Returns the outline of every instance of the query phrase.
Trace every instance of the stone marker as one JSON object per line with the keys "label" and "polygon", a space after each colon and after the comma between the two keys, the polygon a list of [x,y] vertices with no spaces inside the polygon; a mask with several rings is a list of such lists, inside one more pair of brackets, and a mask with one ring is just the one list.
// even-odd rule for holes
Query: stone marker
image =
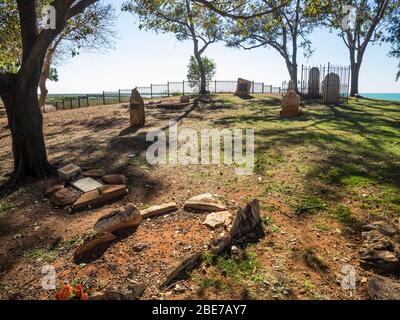
{"label": "stone marker", "polygon": [[400,247],[393,240],[376,230],[367,231],[362,233],[363,243],[361,249],[359,250],[360,262],[360,266],[368,270],[372,270],[379,274],[387,273],[391,273],[395,274],[400,272]]}
{"label": "stone marker", "polygon": [[139,211],[133,204],[130,204],[125,207],[114,211],[100,218],[95,224],[94,229],[98,232],[108,232],[112,233],[118,230],[130,228],[134,228],[139,226],[143,218]]}
{"label": "stone marker", "polygon": [[329,105],[336,105],[340,104],[340,78],[337,74],[333,73],[329,73],[325,78],[323,82],[323,103],[325,103]]}
{"label": "stone marker", "polygon": [[309,72],[308,89],[308,97],[313,98],[321,97],[320,96],[320,72],[318,68],[316,67],[312,67]]}
{"label": "stone marker", "polygon": [[368,281],[368,292],[372,300],[400,300],[400,283],[389,278],[375,275]]}
{"label": "stone marker", "polygon": [[84,194],[74,203],[73,208],[77,210],[87,207],[91,207],[91,208],[103,205],[110,202],[117,200],[121,198],[127,194],[127,190],[125,185],[104,185],[96,190],[88,192]]}
{"label": "stone marker", "polygon": [[228,226],[231,222],[232,214],[228,211],[222,211],[218,212],[214,212],[208,215],[207,215],[206,219],[203,223],[203,224],[212,228],[215,228],[223,225]]}
{"label": "stone marker", "polygon": [[88,192],[95,190],[101,187],[103,185],[92,178],[88,177],[85,178],[81,179],[80,179],[70,184],[74,187],[80,191],[85,193]]}
{"label": "stone marker", "polygon": [[230,233],[232,240],[236,240],[246,236],[250,237],[259,238],[265,235],[262,224],[260,216],[260,212],[259,201],[255,199],[243,209],[239,209],[236,214]]}
{"label": "stone marker", "polygon": [[189,103],[190,101],[190,100],[189,96],[181,96],[180,99],[180,103]]}
{"label": "stone marker", "polygon": [[222,203],[211,194],[209,193],[205,193],[207,194],[202,194],[191,198],[191,199],[187,200],[184,206],[184,209],[188,210],[193,209],[191,210],[206,211],[225,211],[226,209],[225,205]]}
{"label": "stone marker", "polygon": [[73,164],[69,164],[57,170],[58,174],[60,179],[64,181],[70,181],[74,179],[79,176],[82,172],[81,168]]}
{"label": "stone marker", "polygon": [[97,179],[101,178],[105,175],[106,175],[105,171],[101,169],[90,169],[92,170],[88,170],[84,172],[83,171],[83,176],[86,177],[97,178]]}
{"label": "stone marker", "polygon": [[115,185],[125,185],[126,183],[126,178],[124,175],[116,174],[109,174],[111,175],[107,175],[103,176],[103,181],[108,184]]}
{"label": "stone marker", "polygon": [[250,97],[252,82],[245,79],[239,78],[237,81],[237,87],[235,93],[236,96],[238,96],[242,98],[246,98]]}
{"label": "stone marker", "polygon": [[131,127],[143,127],[145,124],[145,116],[144,101],[139,92],[136,88],[132,90],[130,101],[130,123]]}
{"label": "stone marker", "polygon": [[75,253],[74,258],[74,262],[78,264],[80,263],[92,261],[102,256],[106,250],[107,250],[111,243],[117,239],[117,237],[111,233],[106,232],[102,232],[95,235],[85,240],[83,244],[78,247]]}
{"label": "stone marker", "polygon": [[48,197],[52,196],[53,194],[59,190],[64,188],[64,185],[62,184],[54,184],[56,185],[51,185],[47,187],[45,192],[45,196]]}
{"label": "stone marker", "polygon": [[76,200],[78,196],[68,189],[63,187],[52,194],[50,200],[53,205],[61,207],[64,207],[68,205],[72,205]]}
{"label": "stone marker", "polygon": [[282,117],[296,117],[300,115],[300,97],[292,90],[290,90],[283,98],[282,105],[282,109],[280,113],[281,118]]}
{"label": "stone marker", "polygon": [[160,216],[174,211],[178,210],[177,204],[173,202],[165,204],[153,206],[149,208],[142,210],[141,209],[141,214],[143,217],[143,219],[146,219]]}

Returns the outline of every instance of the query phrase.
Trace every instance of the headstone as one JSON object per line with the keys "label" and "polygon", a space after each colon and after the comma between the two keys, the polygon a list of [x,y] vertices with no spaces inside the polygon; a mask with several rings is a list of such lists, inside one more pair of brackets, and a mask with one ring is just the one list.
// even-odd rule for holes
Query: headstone
{"label": "headstone", "polygon": [[119,199],[127,194],[127,190],[125,185],[104,185],[96,190],[88,192],[84,194],[74,203],[73,208],[77,210],[89,207],[93,208],[94,207],[100,206],[105,204]]}
{"label": "headstone", "polygon": [[72,180],[80,175],[82,172],[81,168],[73,164],[69,164],[57,170],[58,174],[60,179],[64,181],[68,181]]}
{"label": "headstone", "polygon": [[193,197],[185,202],[184,208],[187,209],[192,210],[203,211],[225,211],[226,209],[225,205],[222,203],[211,194],[209,193],[205,193],[207,194],[203,194]]}
{"label": "headstone", "polygon": [[329,73],[325,78],[323,82],[323,103],[330,105],[336,105],[340,104],[340,78],[337,74],[333,73]]}
{"label": "headstone", "polygon": [[105,183],[113,185],[121,185],[126,184],[126,178],[124,175],[116,174],[109,174],[111,175],[106,175],[102,178]]}
{"label": "headstone", "polygon": [[144,101],[139,92],[136,88],[132,90],[130,101],[130,123],[131,127],[143,127],[145,124],[145,116]]}
{"label": "headstone", "polygon": [[117,239],[116,235],[106,232],[101,232],[85,240],[83,244],[78,247],[75,253],[74,258],[74,263],[80,263],[92,261],[102,256],[106,250],[107,250],[111,243]]}
{"label": "headstone", "polygon": [[98,232],[108,232],[112,233],[118,230],[129,228],[134,228],[139,226],[143,218],[139,210],[132,204],[130,204],[125,207],[114,211],[100,218],[95,224],[94,229]]}
{"label": "headstone", "polygon": [[86,177],[78,180],[70,184],[74,187],[80,191],[85,193],[88,192],[95,190],[102,186],[102,184],[92,178],[88,177]]}
{"label": "headstone", "polygon": [[284,95],[282,103],[282,110],[280,114],[281,117],[295,117],[299,116],[300,112],[300,98],[296,93],[295,91],[291,90],[285,95]]}
{"label": "headstone", "polygon": [[178,210],[177,204],[173,202],[161,205],[153,206],[144,210],[141,210],[141,213],[144,219],[146,219],[160,216],[174,211]]}
{"label": "headstone", "polygon": [[230,231],[230,235],[233,241],[244,237],[250,237],[259,238],[265,235],[262,225],[260,214],[260,207],[259,202],[256,198],[244,208],[237,211],[235,219],[232,227]]}
{"label": "headstone", "polygon": [[250,97],[252,83],[250,81],[240,78],[239,78],[237,82],[237,89],[236,87],[235,95],[243,98],[247,98]]}
{"label": "headstone", "polygon": [[318,68],[316,67],[314,67],[310,69],[309,73],[308,92],[308,96],[311,98],[316,98],[320,96],[320,72]]}

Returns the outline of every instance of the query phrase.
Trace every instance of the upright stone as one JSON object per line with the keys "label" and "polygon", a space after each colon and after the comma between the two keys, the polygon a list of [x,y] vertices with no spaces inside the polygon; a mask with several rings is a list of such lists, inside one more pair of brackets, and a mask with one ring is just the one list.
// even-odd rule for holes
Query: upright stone
{"label": "upright stone", "polygon": [[312,67],[309,72],[308,91],[308,96],[311,98],[316,98],[320,96],[320,72],[318,68],[316,67]]}
{"label": "upright stone", "polygon": [[145,124],[145,116],[144,101],[139,92],[136,88],[132,90],[130,101],[130,123],[131,127],[143,127]]}
{"label": "upright stone", "polygon": [[237,82],[237,87],[235,93],[235,95],[240,97],[242,98],[246,98],[250,97],[251,87],[252,85],[250,81],[240,78],[239,78]]}
{"label": "upright stone", "polygon": [[291,90],[283,97],[282,106],[282,110],[280,114],[281,117],[295,117],[299,116],[300,112],[300,97],[292,90]]}
{"label": "upright stone", "polygon": [[323,103],[330,105],[336,105],[340,104],[340,78],[337,74],[333,73],[329,73],[325,78],[323,84]]}

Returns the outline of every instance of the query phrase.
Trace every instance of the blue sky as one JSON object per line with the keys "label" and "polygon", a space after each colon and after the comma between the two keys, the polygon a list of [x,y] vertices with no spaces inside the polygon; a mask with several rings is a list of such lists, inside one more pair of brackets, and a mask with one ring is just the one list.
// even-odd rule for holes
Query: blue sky
{"label": "blue sky", "polygon": [[[130,89],[136,86],[144,86],[172,81],[181,81],[186,79],[187,64],[193,49],[191,41],[178,42],[172,34],[157,34],[138,30],[138,26],[133,15],[126,13],[120,13],[117,24],[118,36],[114,49],[103,54],[93,53],[84,53],[58,66],[59,76],[59,82],[48,82],[49,93],[92,93],[122,89]],[[217,80],[234,80],[240,77],[279,86],[284,80],[288,80],[288,74],[283,60],[277,52],[272,49],[260,48],[248,51],[226,48],[222,43],[210,46],[205,53],[217,63]],[[386,56],[390,47],[386,45],[368,47],[364,60],[360,76],[360,92],[383,92],[387,93],[400,92],[400,82],[395,81],[397,60]],[[347,49],[335,33],[331,33],[326,29],[317,29],[311,37],[315,51],[312,57],[308,61],[299,55],[299,64],[317,65],[329,62],[338,65],[349,65]],[[123,0],[111,1],[119,8]]]}

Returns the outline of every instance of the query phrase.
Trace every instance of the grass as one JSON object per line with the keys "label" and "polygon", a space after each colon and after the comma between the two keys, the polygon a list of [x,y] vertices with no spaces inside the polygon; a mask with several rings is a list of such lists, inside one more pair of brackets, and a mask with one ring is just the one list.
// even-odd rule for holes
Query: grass
{"label": "grass", "polygon": [[336,207],[329,210],[329,214],[334,218],[344,223],[348,224],[352,222],[353,221],[352,212],[350,208],[343,204],[338,204]]}
{"label": "grass", "polygon": [[32,249],[29,254],[28,257],[31,263],[36,262],[41,262],[43,261],[49,263],[53,262],[58,258],[58,254],[54,251],[47,250],[42,248],[34,248],[36,249]]}
{"label": "grass", "polygon": [[0,200],[0,215],[1,215],[14,208],[16,206],[13,203],[6,200]]}

